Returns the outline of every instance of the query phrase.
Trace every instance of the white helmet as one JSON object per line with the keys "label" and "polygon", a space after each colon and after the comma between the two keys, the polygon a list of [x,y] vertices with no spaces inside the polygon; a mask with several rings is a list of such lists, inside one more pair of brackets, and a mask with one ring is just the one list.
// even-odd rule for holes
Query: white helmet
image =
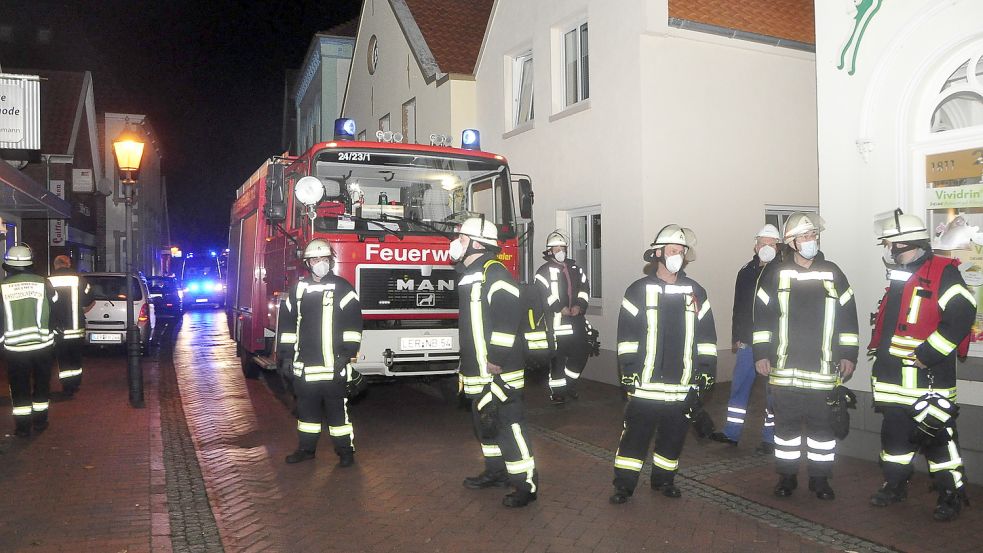
{"label": "white helmet", "polygon": [[772,238],[781,241],[782,237],[778,230],[774,225],[770,224],[765,224],[758,232],[755,236],[755,238]]}
{"label": "white helmet", "polygon": [[303,258],[306,259],[320,257],[334,257],[333,251],[327,241],[320,239],[314,239],[309,242],[305,248],[303,254]]}
{"label": "white helmet", "polygon": [[687,247],[684,258],[688,263],[694,261],[696,257],[694,247],[697,241],[695,233],[691,229],[675,224],[671,224],[662,228],[651,245],[653,249],[660,248],[666,245],[675,244]]}
{"label": "white helmet", "polygon": [[875,221],[874,230],[877,239],[889,242],[903,242],[926,241],[930,240],[930,234],[922,220],[917,216],[903,213],[900,208],[895,210],[891,216]]}
{"label": "white helmet", "polygon": [[786,244],[791,244],[798,235],[808,232],[813,231],[820,233],[824,231],[824,221],[817,213],[796,212],[791,214],[785,222],[784,233],[784,240]]}
{"label": "white helmet", "polygon": [[12,267],[30,267],[33,263],[33,256],[31,248],[25,244],[18,244],[8,249],[4,256],[4,263]]}
{"label": "white helmet", "polygon": [[484,244],[497,247],[498,245],[498,230],[495,224],[482,217],[472,217],[464,221],[459,228],[458,233],[469,237],[473,240]]}
{"label": "white helmet", "polygon": [[568,242],[566,238],[561,231],[558,229],[550,233],[547,238],[546,243],[546,247],[550,248],[554,246],[559,246],[568,247]]}

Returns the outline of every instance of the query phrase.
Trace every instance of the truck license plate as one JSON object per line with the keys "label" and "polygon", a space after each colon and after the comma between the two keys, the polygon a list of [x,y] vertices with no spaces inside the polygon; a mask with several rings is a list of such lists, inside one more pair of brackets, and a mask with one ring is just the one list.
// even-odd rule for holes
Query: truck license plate
{"label": "truck license plate", "polygon": [[452,337],[446,336],[439,336],[435,337],[409,337],[400,339],[400,349],[404,351],[439,350],[447,350],[452,349]]}
{"label": "truck license plate", "polygon": [[94,333],[90,335],[90,342],[111,342],[118,343],[122,341],[121,335],[117,334],[108,334]]}

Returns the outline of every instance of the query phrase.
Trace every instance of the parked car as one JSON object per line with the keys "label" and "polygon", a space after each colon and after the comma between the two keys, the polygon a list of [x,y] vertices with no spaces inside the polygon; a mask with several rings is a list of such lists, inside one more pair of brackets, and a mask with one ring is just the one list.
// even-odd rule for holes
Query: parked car
{"label": "parked car", "polygon": [[[95,346],[125,345],[126,333],[127,275],[123,273],[85,273],[86,280],[91,287],[90,292],[94,301],[93,306],[86,314],[86,343]],[[146,281],[142,276],[130,275],[133,282],[134,293],[133,300],[133,312],[140,336],[141,352],[145,356],[149,350],[149,346],[156,320],[154,306],[149,300],[150,292]]]}
{"label": "parked car", "polygon": [[152,276],[147,278],[151,302],[154,308],[156,319],[179,319],[183,314],[183,289],[175,276]]}

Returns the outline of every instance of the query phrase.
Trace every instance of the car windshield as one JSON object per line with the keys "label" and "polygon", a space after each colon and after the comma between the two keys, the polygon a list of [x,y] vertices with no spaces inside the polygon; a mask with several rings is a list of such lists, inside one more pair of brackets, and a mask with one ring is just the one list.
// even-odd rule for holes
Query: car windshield
{"label": "car windshield", "polygon": [[183,281],[186,283],[192,280],[213,279],[219,279],[220,277],[218,261],[214,258],[195,258],[186,259],[183,271]]}
{"label": "car windshield", "polygon": [[[325,186],[325,193],[317,209],[318,217],[315,222],[315,231],[377,229],[383,226],[395,231],[427,233],[452,232],[455,226],[469,217],[479,214],[496,223],[506,235],[514,231],[510,179],[507,166],[503,161],[480,158],[467,158],[417,152],[387,151],[350,151],[332,149],[319,152],[314,160],[313,173]],[[295,227],[307,220],[307,208],[298,202],[295,206]],[[354,222],[338,221],[341,215],[353,216]],[[294,173],[290,186],[301,176]]]}
{"label": "car windshield", "polygon": [[[125,301],[127,292],[126,279],[121,275],[86,275],[86,281],[91,287],[91,297],[96,300],[121,301]],[[134,293],[134,301],[143,300],[143,291],[137,278],[131,277],[133,281]]]}
{"label": "car windshield", "polygon": [[172,292],[177,290],[177,285],[176,280],[172,277],[150,277],[148,280],[148,285],[151,292]]}

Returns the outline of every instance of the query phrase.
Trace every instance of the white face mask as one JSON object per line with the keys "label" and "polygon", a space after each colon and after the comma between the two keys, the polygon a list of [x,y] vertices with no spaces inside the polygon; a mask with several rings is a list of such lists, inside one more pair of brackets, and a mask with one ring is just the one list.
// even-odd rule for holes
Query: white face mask
{"label": "white face mask", "polygon": [[770,262],[775,259],[777,253],[775,247],[770,245],[765,245],[760,248],[758,252],[758,256],[760,260],[765,263]]}
{"label": "white face mask", "polygon": [[669,272],[674,274],[678,272],[682,267],[683,263],[683,257],[681,254],[678,254],[667,257],[664,262],[666,268]]}
{"label": "white face mask", "polygon": [[566,252],[562,250],[559,251],[555,252],[554,251],[553,256],[556,261],[561,263],[565,261],[566,257]]}
{"label": "white face mask", "polygon": [[448,249],[450,258],[455,262],[459,261],[463,258],[466,248],[459,239],[451,242]]}
{"label": "white face mask", "polygon": [[322,260],[317,262],[311,266],[311,271],[317,278],[321,278],[325,276],[330,273],[331,267],[330,262]]}
{"label": "white face mask", "polygon": [[819,250],[818,245],[818,241],[812,240],[807,242],[803,242],[799,244],[799,253],[803,258],[811,260],[817,255]]}

